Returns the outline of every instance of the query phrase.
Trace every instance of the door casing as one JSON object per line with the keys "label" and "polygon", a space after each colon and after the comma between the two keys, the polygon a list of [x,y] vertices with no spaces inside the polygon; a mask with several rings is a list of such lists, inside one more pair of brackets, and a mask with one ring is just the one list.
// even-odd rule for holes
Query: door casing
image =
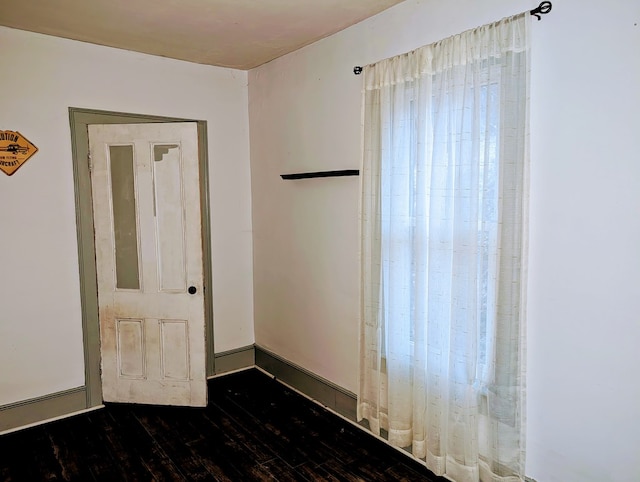
{"label": "door casing", "polygon": [[196,122],[198,127],[198,139],[203,261],[207,372],[208,377],[215,374],[215,365],[213,331],[211,249],[211,237],[208,174],[207,121],[85,109],[71,107],[69,111],[71,134],[75,198],[82,322],[84,351],[86,408],[102,405],[102,393],[100,371],[100,351],[98,305],[91,186],[88,157],[89,149],[87,126],[91,124],[113,124],[187,122]]}

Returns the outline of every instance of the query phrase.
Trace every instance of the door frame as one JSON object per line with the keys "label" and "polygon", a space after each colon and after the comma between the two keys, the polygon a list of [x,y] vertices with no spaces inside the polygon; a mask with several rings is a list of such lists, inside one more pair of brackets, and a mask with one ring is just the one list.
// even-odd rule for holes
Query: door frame
{"label": "door frame", "polygon": [[200,195],[201,213],[204,290],[206,356],[206,372],[208,377],[215,374],[215,364],[213,332],[211,238],[209,180],[207,137],[207,122],[202,120],[166,117],[69,107],[74,182],[81,307],[85,370],[85,384],[86,408],[98,406],[103,403],[100,368],[100,344],[93,211],[92,193],[89,166],[89,143],[87,125],[92,124],[115,124],[193,122],[197,123],[198,141]]}

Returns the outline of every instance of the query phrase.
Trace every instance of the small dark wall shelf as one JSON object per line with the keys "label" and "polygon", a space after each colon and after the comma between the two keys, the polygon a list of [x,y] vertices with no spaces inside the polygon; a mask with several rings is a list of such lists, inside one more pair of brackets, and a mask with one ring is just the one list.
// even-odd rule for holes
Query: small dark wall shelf
{"label": "small dark wall shelf", "polygon": [[312,172],[304,173],[282,174],[281,178],[285,180],[291,180],[311,178],[330,177],[355,176],[359,176],[359,170],[336,170],[334,171],[328,171]]}

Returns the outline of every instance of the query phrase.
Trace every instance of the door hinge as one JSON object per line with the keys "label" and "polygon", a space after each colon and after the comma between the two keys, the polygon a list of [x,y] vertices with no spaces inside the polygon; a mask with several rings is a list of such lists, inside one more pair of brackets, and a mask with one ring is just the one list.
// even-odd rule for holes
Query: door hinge
{"label": "door hinge", "polygon": [[92,152],[88,151],[87,158],[88,163],[88,167],[90,174],[92,171],[92,160],[91,153]]}

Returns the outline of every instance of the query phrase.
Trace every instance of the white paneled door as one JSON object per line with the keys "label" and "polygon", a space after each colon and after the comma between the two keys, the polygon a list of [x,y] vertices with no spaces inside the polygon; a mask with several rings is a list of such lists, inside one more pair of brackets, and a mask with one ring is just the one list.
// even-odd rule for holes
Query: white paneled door
{"label": "white paneled door", "polygon": [[207,400],[205,350],[205,330],[197,123],[159,123],[155,124],[90,125],[89,130],[100,328],[103,401],[172,405],[205,406]]}

